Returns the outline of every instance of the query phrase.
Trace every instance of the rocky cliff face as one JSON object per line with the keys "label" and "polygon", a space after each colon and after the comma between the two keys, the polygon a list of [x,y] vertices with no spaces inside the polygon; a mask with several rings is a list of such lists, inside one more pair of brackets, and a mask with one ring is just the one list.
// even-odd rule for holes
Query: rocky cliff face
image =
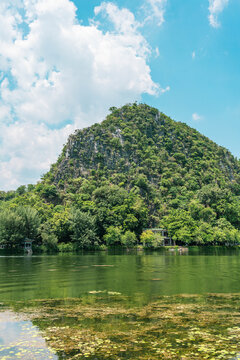
{"label": "rocky cliff face", "polygon": [[78,130],[70,136],[57,163],[53,165],[50,172],[46,176],[58,186],[67,186],[69,179],[82,177],[86,178],[91,175],[96,174],[97,178],[102,177],[108,178],[114,183],[121,183],[124,177],[124,183],[127,188],[140,176],[144,177],[146,182],[158,189],[166,190],[173,186],[181,187],[183,186],[190,190],[196,190],[207,184],[216,183],[220,185],[224,183],[237,181],[239,172],[239,163],[228,150],[219,146],[195,130],[184,124],[172,120],[158,110],[142,104],[138,105],[134,104],[125,106],[119,109],[113,108],[111,114],[101,123],[82,130]]}

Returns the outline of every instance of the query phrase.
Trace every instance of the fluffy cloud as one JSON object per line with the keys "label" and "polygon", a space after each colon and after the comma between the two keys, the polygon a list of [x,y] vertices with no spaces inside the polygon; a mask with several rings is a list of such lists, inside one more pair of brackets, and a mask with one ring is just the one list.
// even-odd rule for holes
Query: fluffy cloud
{"label": "fluffy cloud", "polygon": [[118,33],[129,34],[133,33],[135,34],[140,24],[136,21],[134,14],[127,9],[126,8],[120,9],[114,4],[112,3],[104,2],[99,6],[95,7],[94,11],[95,15],[97,15],[102,14],[106,16],[114,23],[116,31],[120,32]]}
{"label": "fluffy cloud", "polygon": [[[103,3],[95,9],[95,20],[85,27],[77,20],[75,5],[69,0],[13,0],[10,5],[8,0],[1,0],[0,9],[0,166],[1,176],[0,189],[11,189],[23,183],[34,182],[48,169],[50,163],[54,162],[69,134],[76,128],[82,128],[102,119],[110,106],[117,106],[140,99],[143,92],[153,95],[170,89],[162,90],[153,82],[147,62],[151,50],[147,42],[140,32],[138,23],[132,13],[126,9],[120,9],[112,3]],[[111,23],[111,30],[101,29],[102,19]]]}
{"label": "fluffy cloud", "polygon": [[161,89],[160,90],[160,91],[162,94],[167,92],[170,91],[170,86],[165,87],[167,88]]}
{"label": "fluffy cloud", "polygon": [[145,6],[145,10],[148,15],[147,16],[145,20],[145,22],[155,19],[156,19],[158,26],[160,26],[163,24],[164,20],[165,8],[166,8],[167,0],[146,0]]}
{"label": "fluffy cloud", "polygon": [[228,4],[229,0],[209,0],[209,22],[212,27],[216,28],[220,26],[220,24],[218,20],[218,16],[224,9]]}

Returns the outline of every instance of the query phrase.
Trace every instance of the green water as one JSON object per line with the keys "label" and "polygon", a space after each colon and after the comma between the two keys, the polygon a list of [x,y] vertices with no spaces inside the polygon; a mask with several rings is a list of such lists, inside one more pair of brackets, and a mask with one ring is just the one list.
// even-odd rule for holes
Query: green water
{"label": "green water", "polygon": [[133,298],[137,297],[146,302],[159,295],[188,294],[201,294],[210,292],[219,293],[235,293],[240,292],[240,251],[235,249],[226,249],[216,248],[208,249],[190,248],[188,254],[180,255],[176,252],[165,251],[146,254],[147,253],[108,254],[104,252],[90,254],[45,256],[36,256],[0,257],[0,301],[53,298],[80,297],[90,291],[115,291]]}
{"label": "green water", "polygon": [[[164,250],[152,253],[138,252],[116,253],[110,252],[102,252],[87,254],[73,254],[46,256],[0,256],[0,322],[0,359],[26,359],[88,359],[92,360],[139,359],[238,359],[240,348],[240,322],[239,318],[240,300],[240,250],[231,248],[189,248],[188,252],[181,254],[177,251]],[[5,305],[9,306],[4,310]]]}

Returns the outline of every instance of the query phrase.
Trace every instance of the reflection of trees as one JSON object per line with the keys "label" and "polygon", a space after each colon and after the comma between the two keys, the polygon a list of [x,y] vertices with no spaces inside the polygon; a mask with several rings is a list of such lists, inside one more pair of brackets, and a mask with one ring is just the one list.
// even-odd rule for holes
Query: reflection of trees
{"label": "reflection of trees", "polygon": [[[224,292],[238,291],[238,283],[240,264],[240,259],[235,250],[234,256],[230,251],[214,248],[214,254],[205,249],[205,256],[202,249],[195,254],[195,250],[189,250],[189,255],[185,256],[173,255],[167,252],[145,253],[137,253],[131,252],[127,254],[113,255],[101,252],[93,254],[75,255],[66,254],[54,256],[12,257],[0,257],[0,272],[5,275],[0,278],[1,297],[0,301],[13,300],[79,297],[93,290],[102,290],[115,291],[135,299],[140,298],[144,302],[156,295],[165,295],[179,293]],[[93,265],[114,265],[112,266],[95,266]]]}

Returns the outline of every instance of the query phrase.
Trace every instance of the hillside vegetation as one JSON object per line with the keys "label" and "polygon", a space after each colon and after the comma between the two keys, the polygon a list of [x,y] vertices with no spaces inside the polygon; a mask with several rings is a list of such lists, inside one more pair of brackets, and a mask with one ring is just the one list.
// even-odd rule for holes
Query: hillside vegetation
{"label": "hillside vegetation", "polygon": [[[58,243],[61,249],[98,247],[106,244],[110,246],[120,244],[129,248],[141,240],[147,247],[158,246],[160,242],[150,236],[141,235],[144,228],[159,227],[166,227],[174,239],[180,244],[240,244],[240,168],[238,160],[233,157],[229,151],[210,140],[185,124],[174,121],[154,108],[143,104],[129,104],[119,109],[111,108],[111,112],[103,122],[82,130],[78,130],[70,136],[56,164],[52,165],[50,170],[37,185],[22,186],[15,192],[1,192],[0,233],[0,241],[6,241],[7,229],[21,228],[20,224],[8,225],[17,221],[21,223],[32,210],[32,219],[39,222],[38,232],[34,234],[35,238],[47,248],[56,248]],[[8,236],[7,241],[17,243],[18,236],[14,232],[13,239]]]}

